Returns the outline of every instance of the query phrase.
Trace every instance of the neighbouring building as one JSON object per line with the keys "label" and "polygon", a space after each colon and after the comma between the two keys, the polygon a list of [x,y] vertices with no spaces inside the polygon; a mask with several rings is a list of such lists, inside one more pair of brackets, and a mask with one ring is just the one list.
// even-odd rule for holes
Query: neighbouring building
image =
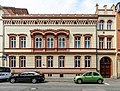
{"label": "neighbouring building", "polygon": [[[1,6],[0,11],[0,41],[2,41],[0,45],[0,51],[1,59],[0,66],[7,66],[11,67],[13,73],[16,73],[24,71],[39,71],[44,73],[48,76],[57,76],[64,77],[73,76],[81,74],[86,71],[99,71],[103,76],[108,78],[111,77],[116,78],[118,74],[117,63],[117,58],[119,58],[119,49],[120,48],[116,49],[117,45],[117,35],[119,31],[118,27],[116,31],[116,17],[115,4],[108,10],[106,4],[103,9],[99,9],[96,3],[96,14],[29,14],[27,9],[21,8],[7,7]],[[119,15],[119,11],[117,14]]]}
{"label": "neighbouring building", "polygon": [[110,9],[107,9],[107,5],[105,5],[104,4],[103,9],[99,9],[98,6],[100,5],[96,4],[96,13],[98,16],[97,31],[97,35],[96,33],[97,39],[97,59],[98,63],[97,61],[98,66],[97,64],[98,69],[103,76],[104,77],[115,77],[117,76],[116,71],[116,59],[117,61],[116,54],[116,22],[115,7],[114,3]]}
{"label": "neighbouring building", "polygon": [[120,2],[118,3],[117,4],[115,8],[116,8],[116,23],[118,24],[116,24],[117,38],[117,49],[116,47],[117,51],[117,63],[116,61],[117,67],[116,65],[117,71],[116,69],[117,73],[117,77],[120,77]]}

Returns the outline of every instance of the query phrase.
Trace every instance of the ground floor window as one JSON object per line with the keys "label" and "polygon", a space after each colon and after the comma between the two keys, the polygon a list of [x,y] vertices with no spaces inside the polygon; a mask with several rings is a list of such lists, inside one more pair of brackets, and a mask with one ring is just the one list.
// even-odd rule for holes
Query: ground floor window
{"label": "ground floor window", "polygon": [[24,56],[20,56],[19,60],[20,58],[20,62],[18,63],[20,63],[20,67],[26,67],[26,57]]}
{"label": "ground floor window", "polygon": [[75,67],[80,67],[80,56],[75,56]]}
{"label": "ground floor window", "polygon": [[90,67],[90,61],[91,57],[89,56],[85,56],[85,67]]}
{"label": "ground floor window", "polygon": [[41,67],[41,56],[35,56],[35,67]]}
{"label": "ground floor window", "polygon": [[47,67],[53,67],[53,56],[47,56]]}
{"label": "ground floor window", "polygon": [[52,74],[48,74],[48,77],[52,77]]}
{"label": "ground floor window", "polygon": [[64,74],[60,74],[60,77],[64,77]]}
{"label": "ground floor window", "polygon": [[17,57],[13,56],[8,57],[10,58],[9,65],[9,67],[16,67],[16,58]]}
{"label": "ground floor window", "polygon": [[59,67],[64,67],[65,59],[65,57],[64,56],[60,56],[58,57],[59,61]]}
{"label": "ground floor window", "polygon": [[76,74],[76,76],[80,76],[80,74]]}

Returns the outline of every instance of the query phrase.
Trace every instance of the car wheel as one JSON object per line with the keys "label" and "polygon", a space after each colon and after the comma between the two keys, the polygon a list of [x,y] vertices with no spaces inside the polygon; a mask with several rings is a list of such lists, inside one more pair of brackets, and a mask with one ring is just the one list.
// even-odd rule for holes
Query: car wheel
{"label": "car wheel", "polygon": [[37,79],[33,78],[32,81],[32,83],[36,83],[37,81]]}
{"label": "car wheel", "polygon": [[15,83],[16,79],[15,81],[15,78],[11,78],[13,79],[10,79],[10,83]]}
{"label": "car wheel", "polygon": [[104,83],[103,82],[103,80],[99,79],[97,82],[100,84]]}
{"label": "car wheel", "polygon": [[80,80],[79,78],[77,81],[78,84],[81,84],[82,82],[81,78]]}

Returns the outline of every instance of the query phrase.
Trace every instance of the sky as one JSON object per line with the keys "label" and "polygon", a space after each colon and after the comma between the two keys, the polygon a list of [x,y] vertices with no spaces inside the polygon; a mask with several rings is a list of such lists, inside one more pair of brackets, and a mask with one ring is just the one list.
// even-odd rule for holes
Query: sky
{"label": "sky", "polygon": [[120,0],[0,0],[0,5],[3,6],[9,6],[19,8],[27,8],[30,14],[69,14],[67,13],[72,14],[94,14],[95,12],[96,7],[95,9],[96,2],[97,3],[99,4],[99,8],[103,8],[104,4],[105,6],[106,4],[109,9],[114,3],[116,5],[119,1],[120,3]]}

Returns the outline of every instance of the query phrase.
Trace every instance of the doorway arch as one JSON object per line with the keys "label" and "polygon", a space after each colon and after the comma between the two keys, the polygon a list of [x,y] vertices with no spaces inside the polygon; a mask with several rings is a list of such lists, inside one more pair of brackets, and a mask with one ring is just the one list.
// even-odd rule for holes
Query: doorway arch
{"label": "doorway arch", "polygon": [[100,71],[101,75],[105,78],[110,78],[111,76],[111,68],[112,62],[111,58],[107,57],[103,57],[102,59],[101,57],[100,64]]}

